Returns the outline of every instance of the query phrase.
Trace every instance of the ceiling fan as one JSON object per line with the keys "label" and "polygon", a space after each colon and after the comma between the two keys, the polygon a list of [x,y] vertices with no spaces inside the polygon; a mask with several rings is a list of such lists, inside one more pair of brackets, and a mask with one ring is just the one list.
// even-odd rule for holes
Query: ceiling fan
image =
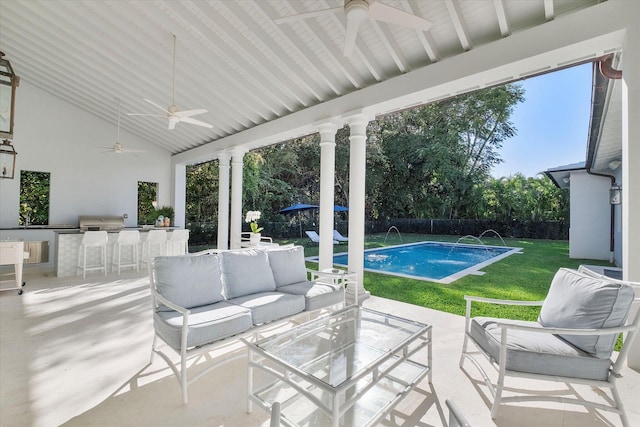
{"label": "ceiling fan", "polygon": [[104,152],[112,153],[116,154],[131,153],[146,153],[146,151],[140,150],[135,150],[127,149],[119,142],[120,124],[120,103],[118,99],[118,108],[117,131],[117,136],[115,144],[111,147],[98,147],[104,150]]}
{"label": "ceiling fan", "polygon": [[163,111],[164,114],[128,113],[129,116],[140,116],[165,117],[169,120],[168,127],[170,130],[174,129],[177,123],[182,122],[188,123],[209,128],[213,128],[213,125],[191,118],[194,116],[208,112],[204,109],[198,109],[182,111],[179,110],[175,103],[175,83],[176,51],[176,36],[173,34],[173,77],[172,100],[172,104],[166,109],[148,99],[143,99],[147,102]]}
{"label": "ceiling fan", "polygon": [[302,19],[311,18],[340,11],[344,12],[347,21],[343,56],[350,56],[355,45],[357,33],[360,26],[366,19],[385,22],[413,28],[422,31],[427,31],[433,23],[420,17],[374,0],[344,0],[344,6],[340,7],[318,10],[275,19],[274,21],[278,24]]}

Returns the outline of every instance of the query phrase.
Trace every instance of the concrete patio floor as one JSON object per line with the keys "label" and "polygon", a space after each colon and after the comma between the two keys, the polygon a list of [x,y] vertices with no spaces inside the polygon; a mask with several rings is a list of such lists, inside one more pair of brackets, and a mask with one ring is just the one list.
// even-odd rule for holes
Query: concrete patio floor
{"label": "concrete patio floor", "polygon": [[[21,297],[14,291],[0,292],[0,426],[182,426],[269,426],[268,414],[257,407],[252,414],[246,414],[246,351],[243,344],[237,340],[199,360],[189,370],[194,372],[220,360],[228,360],[224,365],[205,376],[189,388],[189,405],[182,405],[179,385],[166,364],[158,357],[149,365],[149,357],[152,338],[151,308],[147,274],[128,273],[82,278],[57,278],[36,269],[25,269],[26,291]],[[572,405],[533,402],[504,406],[496,420],[491,420],[489,393],[476,369],[468,362],[463,371],[458,367],[464,324],[463,317],[372,296],[364,306],[433,325],[433,383],[429,384],[424,380],[380,424],[386,426],[447,426],[448,416],[445,399],[453,399],[474,426],[620,426],[619,416]],[[632,426],[640,426],[640,373],[625,367],[619,388]],[[546,392],[577,393],[589,398],[601,398],[602,393],[589,387],[569,388],[565,385],[512,379],[507,385],[509,391],[527,387]]]}

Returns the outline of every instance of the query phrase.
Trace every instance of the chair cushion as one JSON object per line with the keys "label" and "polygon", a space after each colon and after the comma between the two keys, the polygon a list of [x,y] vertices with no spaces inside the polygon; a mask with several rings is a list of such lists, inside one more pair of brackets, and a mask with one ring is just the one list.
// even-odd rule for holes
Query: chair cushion
{"label": "chair cushion", "polygon": [[304,256],[304,248],[300,246],[284,249],[276,249],[267,251],[268,256],[277,288],[305,281],[307,280],[307,274]]}
{"label": "chair cushion", "polygon": [[337,304],[342,304],[344,301],[344,287],[336,288],[330,285],[305,281],[285,286],[278,287],[278,291],[298,295],[303,295],[305,298],[305,311],[311,311]]}
{"label": "chair cushion", "polygon": [[[252,327],[251,310],[223,301],[217,303],[192,309],[188,320],[189,324],[188,329],[187,348],[204,345],[242,332]],[[154,314],[154,326],[158,334],[173,348],[179,351],[181,343],[181,335],[183,318],[181,314],[175,311],[168,312],[158,312]]]}
{"label": "chair cushion", "polygon": [[253,324],[256,325],[272,321],[299,313],[303,311],[305,307],[305,298],[300,295],[295,295],[278,292],[262,292],[231,299],[229,302],[250,310]]}
{"label": "chair cushion", "polygon": [[249,249],[248,250],[232,251],[225,251],[220,253],[221,258],[222,280],[224,287],[226,299],[231,299],[241,296],[264,292],[274,291],[276,287],[273,275],[266,252]]}
{"label": "chair cushion", "polygon": [[[515,330],[509,330],[507,334],[507,359],[506,366],[507,370],[565,377],[599,380],[607,380],[611,361],[607,359],[596,358],[572,345],[564,340],[552,334]],[[541,327],[537,322],[532,322],[481,317],[472,318],[470,332],[471,336],[478,345],[496,361],[500,361],[500,351],[501,329],[496,324],[496,322]]]}
{"label": "chair cushion", "polygon": [[[223,300],[219,261],[218,255],[213,254],[198,256],[163,256],[155,258],[156,286],[158,292],[170,301],[182,307],[189,308],[207,305]],[[172,310],[162,305],[160,311]]]}
{"label": "chair cushion", "polygon": [[[597,329],[619,327],[625,324],[634,296],[632,287],[583,274],[573,270],[562,268],[555,275],[540,312],[538,321],[542,326],[551,327],[585,329],[593,328]],[[611,355],[617,335],[583,336],[561,334],[560,337],[586,352],[598,358],[608,359]]]}

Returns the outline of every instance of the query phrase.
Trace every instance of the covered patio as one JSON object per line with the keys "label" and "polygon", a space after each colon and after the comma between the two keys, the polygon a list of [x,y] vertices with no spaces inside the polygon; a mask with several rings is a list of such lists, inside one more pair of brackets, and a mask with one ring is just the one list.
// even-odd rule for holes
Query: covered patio
{"label": "covered patio", "polygon": [[[616,54],[622,78],[618,115],[611,118],[622,154],[619,170],[623,201],[620,211],[620,265],[625,280],[640,282],[640,215],[640,119],[640,59],[640,3],[636,1],[441,1],[383,0],[387,4],[430,21],[432,29],[425,31],[374,21],[362,23],[352,52],[344,58],[343,45],[348,25],[341,0],[319,2],[288,0],[234,2],[213,0],[205,2],[2,2],[0,13],[0,47],[22,79],[16,95],[16,177],[23,170],[51,172],[49,224],[75,224],[79,215],[106,214],[123,216],[127,227],[137,227],[137,182],[158,183],[158,204],[174,207],[176,227],[185,227],[186,165],[219,160],[218,248],[239,248],[243,213],[253,208],[242,204],[243,157],[247,151],[316,133],[321,135],[320,269],[331,266],[334,194],[335,132],[344,125],[350,128],[349,268],[360,276],[358,295],[365,306],[434,324],[434,388],[425,385],[399,406],[389,425],[444,425],[447,413],[443,399],[454,399],[474,425],[494,425],[489,416],[488,399],[477,374],[457,369],[464,321],[461,317],[367,296],[363,270],[367,125],[373,117]],[[16,425],[267,425],[267,413],[245,414],[245,351],[240,342],[223,353],[211,353],[210,359],[240,356],[194,385],[193,401],[182,407],[176,382],[161,361],[147,366],[152,330],[147,277],[143,274],[90,279],[51,277],[55,249],[52,231],[19,228],[19,179],[0,179],[0,239],[49,240],[49,262],[27,272],[28,292],[21,297],[7,291],[0,295],[2,425]],[[495,425],[567,425],[586,426],[619,425],[617,417],[559,405],[537,403],[504,409]],[[147,113],[154,108],[145,99],[187,110],[202,108],[210,112],[197,118],[214,125],[213,130],[180,122],[170,131],[164,117],[117,116],[118,104],[124,113]],[[626,367],[620,389],[632,424],[640,424],[637,404],[639,373]],[[326,7],[338,7],[327,15],[281,23],[276,20]],[[139,156],[97,150],[115,144],[117,135],[125,147],[147,151]],[[629,360],[634,369],[640,369],[639,349]],[[171,56],[171,34],[177,35],[178,53]],[[578,393],[595,393],[588,387]]]}
{"label": "covered patio", "polygon": [[[225,359],[225,363],[191,386],[189,405],[182,405],[179,385],[166,364],[158,357],[149,365],[152,334],[151,306],[147,276],[129,273],[118,276],[65,279],[47,277],[35,272],[27,274],[28,290],[22,297],[8,292],[0,298],[0,364],[2,368],[2,424],[8,426],[100,426],[181,425],[204,426],[269,426],[269,415],[257,407],[252,414],[246,414],[247,378],[246,346],[237,340],[199,360],[189,369],[194,372]],[[371,296],[363,306],[433,325],[434,342],[433,381],[430,386],[425,379],[380,424],[390,426],[447,426],[449,413],[444,400],[453,399],[473,426],[545,426],[587,427],[618,426],[621,420],[615,414],[590,410],[578,406],[539,402],[505,405],[495,421],[490,418],[490,396],[479,372],[468,363],[462,371],[458,366],[464,327],[464,317]],[[619,388],[631,425],[640,424],[640,413],[637,402],[640,373],[625,366]],[[568,397],[576,393],[597,400],[599,392],[587,386],[571,387],[520,379],[509,384],[538,390],[542,393],[558,392]]]}

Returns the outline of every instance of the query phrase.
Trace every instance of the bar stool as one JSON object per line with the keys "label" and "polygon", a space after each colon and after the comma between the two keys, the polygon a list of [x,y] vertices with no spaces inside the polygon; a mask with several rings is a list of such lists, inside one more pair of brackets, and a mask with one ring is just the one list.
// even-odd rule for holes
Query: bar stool
{"label": "bar stool", "polygon": [[[139,259],[138,255],[140,238],[138,230],[121,230],[119,233],[112,252],[112,272],[117,267],[118,274],[120,274],[121,268],[135,267],[137,272],[139,272]],[[122,253],[123,247],[131,247],[131,258],[123,260],[122,257]]]}
{"label": "bar stool", "polygon": [[147,239],[143,242],[142,251],[142,262],[150,263],[155,256],[160,256],[165,255],[166,251],[166,230],[150,230],[147,234]]}
{"label": "bar stool", "polygon": [[188,252],[188,248],[189,230],[183,229],[172,231],[171,235],[167,241],[167,255],[186,255]]}
{"label": "bar stool", "polygon": [[[83,235],[80,246],[78,258],[77,274],[81,270],[84,279],[87,271],[99,270],[103,270],[106,277],[107,273],[107,260],[106,253],[107,249],[108,235],[106,231],[86,231]],[[87,266],[87,252],[91,249],[101,249],[99,254],[101,262],[100,264],[91,265]]]}

